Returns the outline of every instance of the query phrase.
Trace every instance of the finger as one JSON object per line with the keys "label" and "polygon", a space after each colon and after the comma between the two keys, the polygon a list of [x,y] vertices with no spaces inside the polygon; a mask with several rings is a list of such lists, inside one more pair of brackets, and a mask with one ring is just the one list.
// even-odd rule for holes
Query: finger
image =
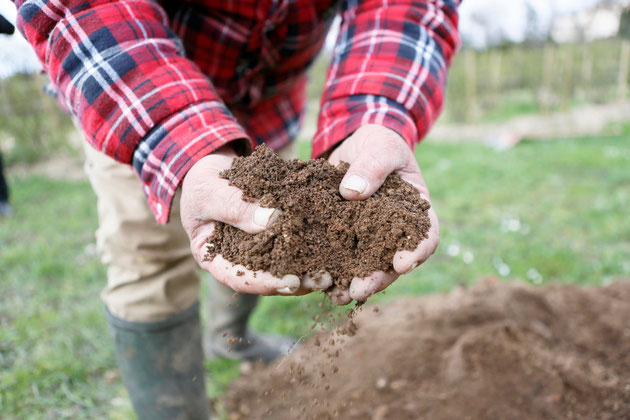
{"label": "finger", "polygon": [[333,303],[340,306],[346,305],[352,301],[348,289],[342,289],[338,287],[334,287],[334,288],[326,293]]}
{"label": "finger", "polygon": [[194,258],[200,267],[205,261],[206,255],[208,252],[208,246],[207,239],[214,236],[214,230],[215,226],[213,222],[196,227],[190,234],[190,241],[191,251]]}
{"label": "finger", "polygon": [[367,277],[363,278],[354,278],[351,283],[349,290],[350,297],[358,302],[362,302],[366,300],[374,294],[379,292],[389,286],[398,277],[398,273],[378,271]]}
{"label": "finger", "polygon": [[233,186],[229,185],[227,180],[220,179],[217,183],[218,184],[212,191],[212,196],[206,203],[206,207],[205,211],[212,220],[219,221],[229,224],[248,233],[253,234],[261,232],[273,223],[279,217],[280,211],[272,208],[261,207],[258,201],[251,202],[243,200],[243,194],[241,190]]}
{"label": "finger", "polygon": [[319,290],[325,290],[329,288],[333,284],[332,277],[327,271],[319,272],[312,276],[307,276],[309,275],[303,277],[301,285],[303,289],[312,291]]}
{"label": "finger", "polygon": [[416,160],[415,159],[410,161],[408,165],[397,172],[401,177],[404,180],[410,184],[419,191],[422,198],[430,202],[429,192],[421,171]]}
{"label": "finger", "polygon": [[258,201],[254,200],[247,201],[243,200],[243,192],[238,188],[229,184],[228,180],[221,178],[220,173],[231,166],[234,157],[214,154],[201,159],[188,173],[183,182],[180,207],[182,224],[190,236],[193,230],[212,221],[220,221],[231,225],[252,234],[260,232],[273,223],[279,217],[279,211],[272,208],[261,207]]}
{"label": "finger", "polygon": [[239,264],[234,264],[226,260],[221,255],[217,255],[210,261],[204,261],[200,264],[203,269],[211,273],[216,280],[225,285],[240,293],[248,294],[267,295],[293,295],[300,289],[300,278],[295,275],[286,275],[281,278],[277,278],[270,273],[261,270],[255,271],[250,270]]}
{"label": "finger", "polygon": [[422,241],[414,251],[398,251],[394,254],[393,267],[396,272],[400,274],[404,274],[414,269],[419,265],[423,263],[434,253],[438,246],[440,241],[439,222],[435,211],[432,206],[428,211],[428,215],[431,223],[427,238]]}
{"label": "finger", "polygon": [[395,141],[390,140],[392,147],[388,148],[389,154],[385,160],[382,155],[382,145],[374,145],[380,147],[375,147],[367,146],[354,160],[351,164],[340,185],[339,190],[341,195],[348,200],[364,200],[370,196],[379,189],[389,174],[405,167],[408,161],[408,146],[402,141]]}

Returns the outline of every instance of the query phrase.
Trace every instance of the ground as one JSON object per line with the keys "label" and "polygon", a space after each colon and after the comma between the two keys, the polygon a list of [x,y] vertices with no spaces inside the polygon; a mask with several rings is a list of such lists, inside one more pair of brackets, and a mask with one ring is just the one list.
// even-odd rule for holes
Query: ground
{"label": "ground", "polygon": [[[475,144],[422,144],[416,151],[441,222],[442,242],[435,256],[427,264],[401,279],[373,301],[381,302],[403,295],[418,295],[446,290],[490,276],[536,283],[574,283],[580,285],[600,285],[630,274],[630,219],[626,216],[630,200],[630,131],[627,126],[621,136],[572,139],[550,142],[522,142],[514,148],[500,152]],[[130,418],[131,410],[114,362],[113,351],[98,295],[106,275],[95,254],[93,231],[96,227],[95,200],[87,181],[53,180],[25,173],[10,178],[16,215],[0,222],[0,411],[5,419]],[[266,298],[255,314],[254,325],[257,329],[301,336],[307,331],[321,294],[302,298]],[[222,394],[227,384],[240,374],[235,362],[217,362],[207,364],[209,390],[214,397]],[[308,156],[308,145],[301,144],[301,157]]]}
{"label": "ground", "polygon": [[266,367],[257,366],[232,384],[224,401],[232,420],[269,418],[280,419],[408,420],[429,419],[509,419],[513,420],[552,419],[580,420],[630,419],[630,326],[627,321],[630,316],[630,282],[621,280],[605,287],[581,287],[564,284],[535,286],[489,278],[469,288],[461,287],[447,294],[399,298],[384,304],[362,306],[353,317],[354,335],[323,332],[287,358]]}

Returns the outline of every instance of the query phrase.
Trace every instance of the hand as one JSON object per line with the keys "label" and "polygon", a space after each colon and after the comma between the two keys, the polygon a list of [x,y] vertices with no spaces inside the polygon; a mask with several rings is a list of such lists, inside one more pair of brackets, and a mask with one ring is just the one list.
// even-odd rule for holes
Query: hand
{"label": "hand", "polygon": [[242,190],[230,185],[227,180],[219,177],[220,172],[229,168],[236,155],[232,148],[227,146],[198,161],[189,171],[183,180],[180,207],[182,224],[190,240],[192,253],[201,268],[211,273],[216,280],[239,293],[267,295],[297,295],[328,288],[332,283],[330,276],[322,281],[315,281],[311,279],[301,279],[295,275],[286,275],[281,278],[274,277],[271,273],[260,271],[255,272],[240,265],[234,265],[218,254],[210,261],[205,261],[206,247],[206,239],[214,234],[214,221],[224,222],[251,234],[259,233],[276,220],[280,212],[275,209],[261,207],[258,202],[247,202],[242,200]]}
{"label": "hand", "polygon": [[[350,167],[343,179],[339,188],[340,194],[348,200],[365,200],[378,190],[390,173],[396,172],[405,180],[417,188],[423,198],[430,201],[428,189],[414,155],[410,148],[399,134],[380,125],[370,124],[361,127],[332,152],[329,158],[330,163],[337,165],[341,160],[350,163]],[[347,290],[334,288],[328,294],[335,304],[344,305],[353,300],[362,301],[387,287],[402,274],[409,272],[428,259],[435,251],[439,243],[439,223],[432,205],[428,212],[431,224],[428,236],[412,251],[399,251],[394,255],[392,272],[379,271],[365,278],[354,278]]]}

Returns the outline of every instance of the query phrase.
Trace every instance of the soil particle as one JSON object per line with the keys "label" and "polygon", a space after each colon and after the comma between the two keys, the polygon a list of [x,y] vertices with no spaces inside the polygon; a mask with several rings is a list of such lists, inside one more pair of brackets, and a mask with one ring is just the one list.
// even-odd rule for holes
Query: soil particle
{"label": "soil particle", "polygon": [[[364,310],[352,318],[359,328],[354,337],[345,337],[345,343],[338,343],[338,331],[316,335],[281,364],[258,368],[248,376],[233,383],[224,402],[233,419],[259,419],[272,409],[274,418],[325,419],[433,419],[437,418],[584,419],[630,419],[630,282],[620,281],[605,287],[582,288],[566,285],[555,285],[538,288],[512,283],[485,281],[470,290],[457,290],[450,294],[398,300],[380,307],[380,311]],[[335,338],[335,347],[342,350],[333,362],[322,349],[328,346],[331,338]],[[275,393],[252,405],[264,389],[274,389]]]}
{"label": "soil particle", "polygon": [[210,259],[219,254],[232,263],[241,264],[251,270],[266,270],[279,277],[289,274],[314,278],[321,277],[323,271],[329,271],[335,285],[346,289],[353,277],[365,277],[376,271],[392,270],[393,255],[399,250],[414,250],[426,236],[431,226],[427,212],[431,205],[422,198],[416,189],[396,174],[391,174],[380,189],[365,201],[347,201],[338,192],[340,182],[350,165],[343,163],[335,167],[323,159],[307,161],[294,160],[284,161],[274,151],[262,145],[251,156],[236,158],[229,169],[219,175],[243,191],[243,199],[247,201],[259,200],[262,206],[274,208],[282,211],[275,223],[263,232],[252,235],[224,223],[216,223],[213,237],[208,238],[208,252],[205,258]]}

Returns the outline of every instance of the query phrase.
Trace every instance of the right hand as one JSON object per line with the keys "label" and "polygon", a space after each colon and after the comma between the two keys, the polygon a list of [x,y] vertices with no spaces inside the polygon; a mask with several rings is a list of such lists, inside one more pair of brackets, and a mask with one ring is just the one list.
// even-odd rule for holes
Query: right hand
{"label": "right hand", "polygon": [[[242,200],[242,191],[230,184],[218,175],[224,170],[229,169],[236,154],[230,146],[226,146],[196,162],[183,179],[180,207],[182,225],[189,237],[193,256],[201,268],[211,273],[216,280],[239,293],[265,295],[301,295],[316,290],[324,290],[333,285],[329,275],[325,281],[315,282],[311,279],[300,279],[297,275],[289,274],[279,278],[265,271],[252,271],[239,264],[235,265],[218,255],[210,261],[204,261],[207,250],[206,239],[213,235],[215,221],[223,222],[251,234],[259,233],[272,224],[278,218],[279,210],[261,207],[257,201],[251,202]],[[245,274],[236,276],[237,270]]]}
{"label": "right hand", "polygon": [[[415,187],[423,198],[430,202],[428,189],[413,152],[400,135],[391,129],[374,124],[370,124],[361,127],[339,145],[330,155],[329,162],[335,165],[342,161],[350,163],[350,167],[344,177],[339,188],[340,193],[346,200],[365,200],[380,188],[389,174],[396,172],[406,181]],[[395,253],[392,263],[392,269],[388,271],[377,271],[364,278],[353,278],[348,289],[334,288],[327,292],[332,301],[341,306],[355,300],[360,302],[385,289],[401,275],[407,273],[422,264],[435,252],[440,240],[439,221],[432,205],[427,212],[431,223],[427,238],[421,241],[415,250],[400,250]]]}

